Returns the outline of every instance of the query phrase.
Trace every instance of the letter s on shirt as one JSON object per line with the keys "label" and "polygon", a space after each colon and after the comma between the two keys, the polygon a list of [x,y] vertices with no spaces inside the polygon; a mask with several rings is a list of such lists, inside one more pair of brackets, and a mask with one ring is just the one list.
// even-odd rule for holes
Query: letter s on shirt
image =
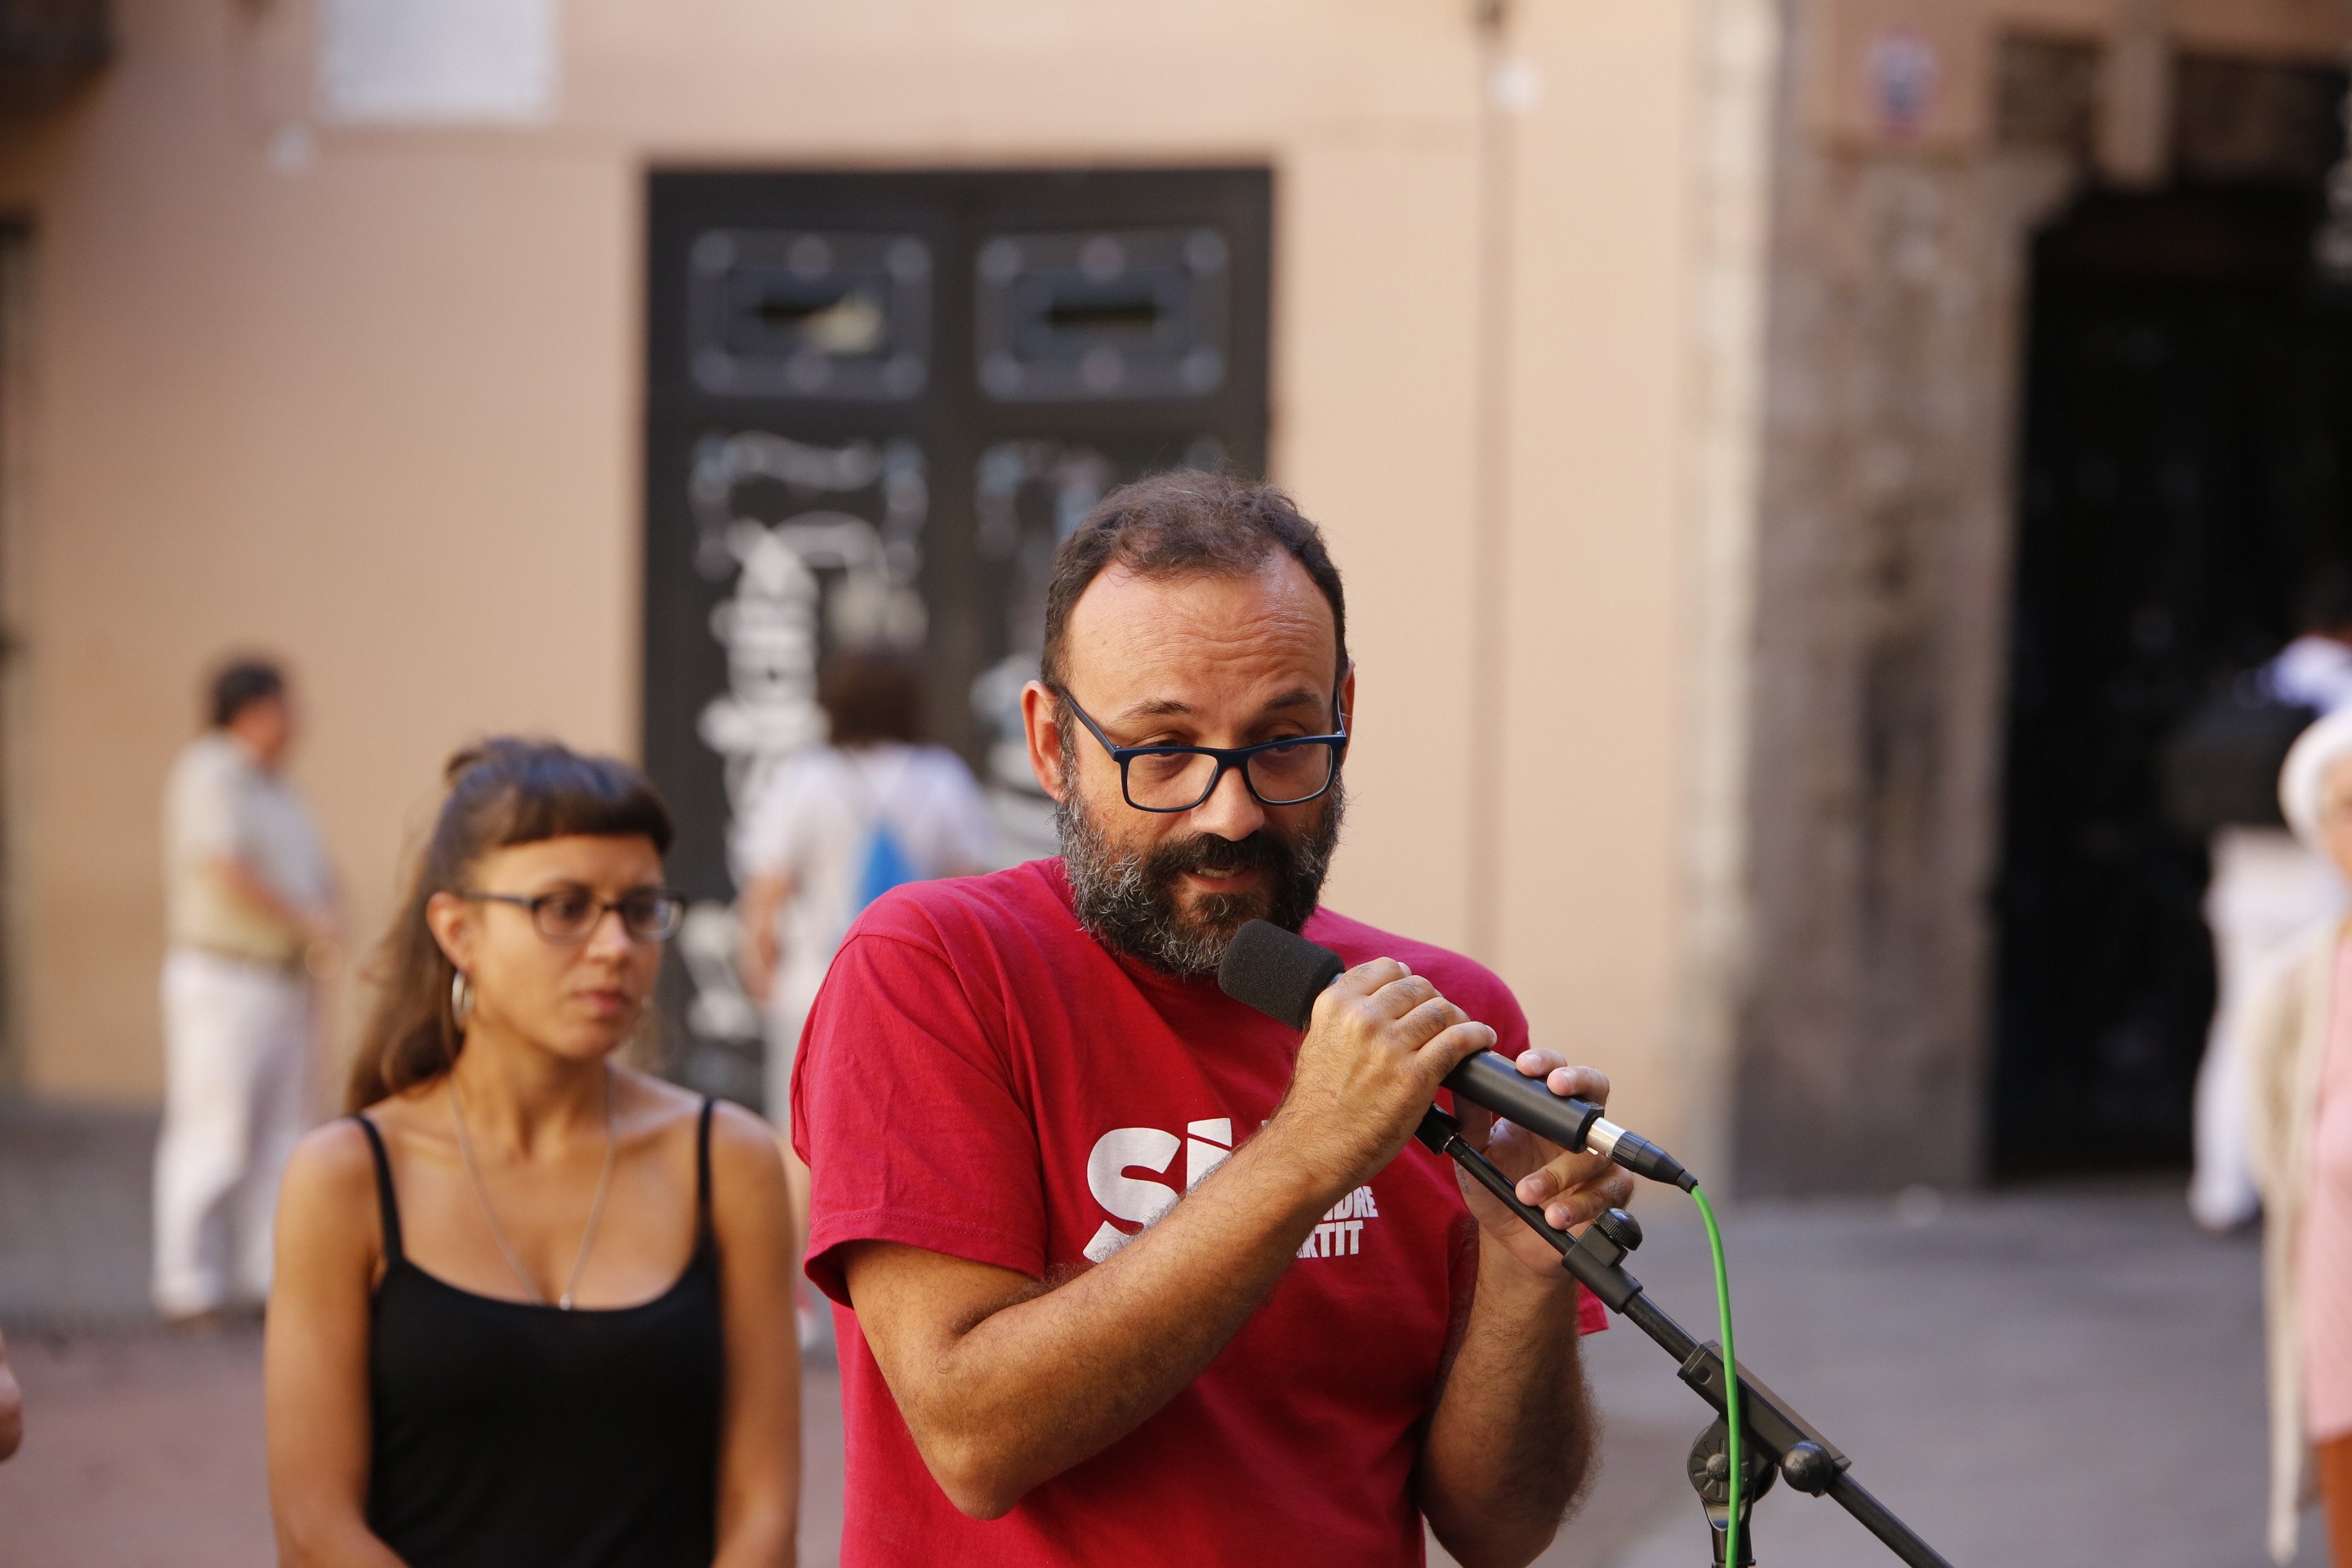
{"label": "letter s on shirt", "polygon": [[[1173,1133],[1157,1128],[1133,1127],[1110,1130],[1097,1142],[1087,1160],[1088,1187],[1096,1201],[1114,1217],[1145,1227],[1159,1218],[1178,1201],[1179,1192],[1171,1184],[1128,1176],[1130,1167],[1162,1173],[1168,1171],[1184,1142]],[[1085,1247],[1085,1256],[1095,1263],[1105,1261],[1133,1237],[1106,1221]]]}

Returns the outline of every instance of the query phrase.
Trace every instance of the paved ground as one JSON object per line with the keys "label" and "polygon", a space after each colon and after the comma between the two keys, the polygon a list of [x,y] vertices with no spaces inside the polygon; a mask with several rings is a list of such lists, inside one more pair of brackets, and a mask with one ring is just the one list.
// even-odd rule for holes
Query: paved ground
{"label": "paved ground", "polygon": [[[1891,1204],[1748,1205],[1727,1217],[1742,1358],[1855,1458],[1855,1474],[1962,1568],[2034,1563],[2039,1568],[2258,1568],[2263,1462],[2255,1247],[2252,1237],[2213,1241],[2187,1224],[2170,1185],[2028,1192],[1899,1211]],[[138,1326],[138,1176],[120,1173],[139,1129],[103,1121],[33,1158],[36,1142],[0,1116],[0,1306],[28,1394],[28,1446],[0,1475],[0,1568],[238,1568],[271,1562],[261,1463],[257,1335],[185,1341]],[[1547,1568],[1701,1568],[1707,1547],[1680,1464],[1706,1414],[1651,1342],[1622,1324],[1590,1343],[1592,1375],[1607,1418],[1603,1470],[1586,1508],[1546,1560]],[[1760,1562],[1831,1568],[1893,1561],[1833,1505],[1779,1490],[1760,1503],[1755,1522]],[[1633,1265],[1657,1301],[1706,1338],[1712,1302],[1697,1227],[1668,1200],[1644,1204],[1651,1237]],[[836,1383],[829,1364],[809,1369],[806,1564],[835,1563],[841,1468]],[[63,1179],[59,1165],[87,1159],[110,1169]]]}
{"label": "paved ground", "polygon": [[112,1110],[36,1109],[0,1095],[0,1328],[29,1321],[90,1323],[137,1321],[145,1314],[151,1161],[158,1125],[153,1115]]}
{"label": "paved ground", "polygon": [[[2040,1568],[2258,1568],[2265,1468],[2256,1237],[2208,1238],[2189,1224],[2171,1185],[2012,1194],[1902,1215],[1891,1205],[1747,1205],[1726,1219],[1741,1359],[1854,1458],[1853,1474],[1958,1565],[2033,1564]],[[1708,1547],[1675,1468],[1704,1411],[1653,1344],[1620,1324],[1593,1344],[1593,1380],[1611,1419],[1606,1468],[1583,1523],[1549,1561],[1602,1568],[1701,1568]],[[1778,1489],[1757,1506],[1758,1561],[1835,1568],[1895,1561],[1835,1505]],[[1658,1204],[1635,1271],[1658,1302],[1696,1331],[1712,1310],[1701,1236],[1681,1213]],[[2315,1520],[2306,1528],[2305,1568],[2320,1563]]]}

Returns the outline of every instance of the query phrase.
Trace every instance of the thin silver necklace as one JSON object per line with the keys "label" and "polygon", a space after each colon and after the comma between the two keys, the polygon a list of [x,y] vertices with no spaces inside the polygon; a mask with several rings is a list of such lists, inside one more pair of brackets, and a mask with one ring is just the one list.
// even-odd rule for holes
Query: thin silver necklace
{"label": "thin silver necklace", "polygon": [[[529,1292],[532,1304],[547,1306],[546,1298],[518,1258],[499,1226],[477,1166],[467,1131],[462,1094],[452,1073],[450,1086],[453,1118],[463,1163],[493,1240],[512,1270]],[[605,1150],[598,1185],[571,1276],[554,1305],[561,1310],[572,1310],[575,1293],[601,1220],[614,1164],[616,1142],[614,1136],[612,1075],[607,1062],[604,1080]]]}

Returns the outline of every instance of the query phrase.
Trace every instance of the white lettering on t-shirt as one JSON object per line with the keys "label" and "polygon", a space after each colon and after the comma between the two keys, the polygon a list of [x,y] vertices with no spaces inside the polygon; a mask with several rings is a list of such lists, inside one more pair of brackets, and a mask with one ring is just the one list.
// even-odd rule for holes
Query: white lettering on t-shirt
{"label": "white lettering on t-shirt", "polygon": [[[1183,1142],[1173,1134],[1157,1128],[1119,1128],[1106,1133],[1096,1142],[1087,1161],[1088,1188],[1097,1203],[1113,1216],[1144,1227],[1156,1220],[1176,1203],[1179,1193],[1167,1184],[1131,1177],[1126,1173],[1130,1167],[1165,1173]],[[1133,1237],[1106,1221],[1085,1247],[1085,1255],[1093,1262],[1103,1262]]]}
{"label": "white lettering on t-shirt", "polygon": [[1299,1258],[1321,1258],[1360,1255],[1364,1219],[1379,1217],[1371,1188],[1367,1184],[1352,1190],[1323,1215],[1297,1253]]}
{"label": "white lettering on t-shirt", "polygon": [[[1115,1128],[1100,1136],[1090,1152],[1087,1166],[1089,1192],[1111,1218],[1144,1228],[1163,1216],[1181,1196],[1171,1172],[1179,1149],[1185,1152],[1183,1191],[1196,1186],[1232,1155],[1233,1122],[1228,1117],[1187,1121],[1185,1138],[1154,1127]],[[1302,1259],[1360,1255],[1365,1220],[1380,1216],[1370,1186],[1353,1188],[1323,1215],[1296,1254]],[[1106,1220],[1083,1249],[1089,1261],[1101,1263],[1115,1254],[1138,1234]],[[1167,1174],[1168,1180],[1151,1180],[1130,1174],[1131,1170]]]}
{"label": "white lettering on t-shirt", "polygon": [[1188,1192],[1230,1157],[1234,1140],[1230,1117],[1191,1121],[1188,1125],[1187,1158],[1185,1187]]}

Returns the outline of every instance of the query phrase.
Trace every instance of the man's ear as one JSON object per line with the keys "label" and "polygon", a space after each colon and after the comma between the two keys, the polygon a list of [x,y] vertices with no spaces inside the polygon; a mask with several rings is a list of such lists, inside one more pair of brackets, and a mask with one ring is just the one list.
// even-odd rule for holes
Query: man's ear
{"label": "man's ear", "polygon": [[1340,719],[1349,742],[1341,748],[1343,757],[1350,748],[1358,731],[1356,689],[1357,675],[1356,665],[1351,661],[1343,673],[1339,685],[1338,697]]}
{"label": "man's ear", "polygon": [[1022,710],[1026,747],[1034,775],[1044,794],[1059,805],[1067,798],[1063,781],[1063,741],[1059,702],[1053,692],[1039,680],[1026,682],[1022,691]]}

